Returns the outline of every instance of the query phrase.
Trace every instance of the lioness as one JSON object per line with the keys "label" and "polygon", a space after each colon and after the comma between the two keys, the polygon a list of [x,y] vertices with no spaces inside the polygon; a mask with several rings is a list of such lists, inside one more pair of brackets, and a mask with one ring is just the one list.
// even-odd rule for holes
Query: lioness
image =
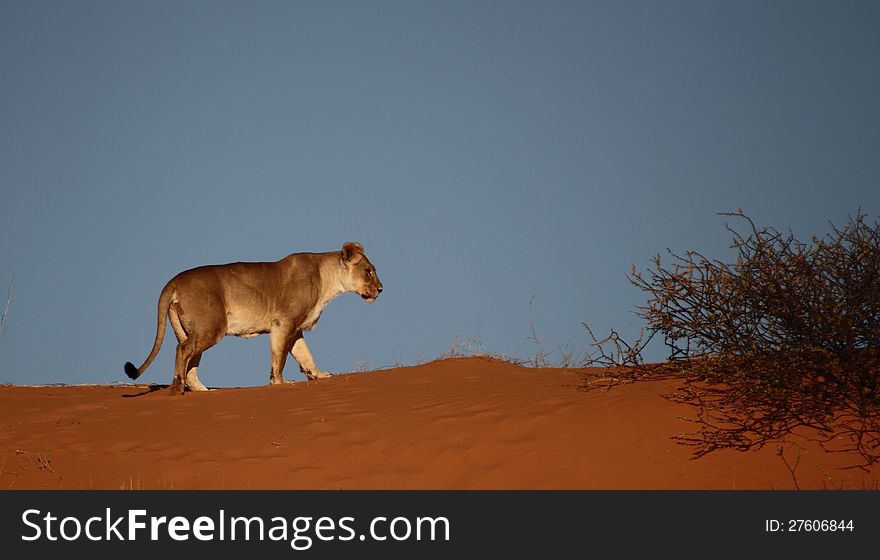
{"label": "lioness", "polygon": [[123,369],[130,378],[135,379],[147,369],[160,350],[165,332],[167,315],[178,340],[171,394],[183,394],[185,386],[194,391],[208,391],[198,378],[197,370],[203,352],[228,335],[250,338],[265,333],[270,333],[271,367],[270,384],[284,383],[282,372],[289,351],[297,361],[301,370],[311,379],[329,377],[329,373],[318,370],[303,337],[303,332],[314,327],[327,303],[344,292],[355,292],[371,304],[384,289],[374,267],[365,255],[360,243],[344,243],[341,251],[322,253],[294,253],[276,262],[236,263],[200,267],[182,272],[169,281],[162,290],[158,303],[157,333],[151,353],[138,369],[128,361]]}

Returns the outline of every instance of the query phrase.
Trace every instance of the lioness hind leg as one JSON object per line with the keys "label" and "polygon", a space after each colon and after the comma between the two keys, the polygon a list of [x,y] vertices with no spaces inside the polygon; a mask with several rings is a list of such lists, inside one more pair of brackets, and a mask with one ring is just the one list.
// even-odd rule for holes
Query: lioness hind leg
{"label": "lioness hind leg", "polygon": [[301,332],[298,334],[290,351],[299,364],[302,372],[310,379],[323,378],[327,378],[332,376],[332,374],[318,369],[311,353],[303,337]]}
{"label": "lioness hind leg", "polygon": [[[202,353],[215,344],[223,335],[205,340],[198,340],[195,336],[190,336],[178,344],[176,353],[174,378],[171,387],[171,395],[183,394],[187,379],[187,374],[190,370],[193,363],[198,364]],[[190,388],[194,390],[199,390],[191,386]]]}
{"label": "lioness hind leg", "polygon": [[191,359],[188,368],[185,381],[186,387],[192,391],[210,391],[210,389],[203,385],[198,376],[198,368],[202,354],[200,351]]}
{"label": "lioness hind leg", "polygon": [[183,394],[185,387],[185,381],[189,363],[197,353],[195,349],[195,338],[189,337],[180,342],[177,347],[176,351],[174,376],[170,390],[172,395]]}
{"label": "lioness hind leg", "polygon": [[[189,362],[185,379],[185,387],[193,391],[211,391],[200,380],[198,376],[198,368],[202,354],[200,351]],[[180,320],[179,313],[173,304],[169,310],[169,317],[171,324],[179,343],[182,342],[188,338]]]}
{"label": "lioness hind leg", "polygon": [[286,361],[287,354],[290,350],[292,343],[290,332],[278,327],[270,332],[271,371],[270,376],[270,384],[284,384],[283,371]]}
{"label": "lioness hind leg", "polygon": [[197,372],[197,368],[191,368],[186,377],[186,387],[192,391],[212,391],[202,383],[198,377]]}

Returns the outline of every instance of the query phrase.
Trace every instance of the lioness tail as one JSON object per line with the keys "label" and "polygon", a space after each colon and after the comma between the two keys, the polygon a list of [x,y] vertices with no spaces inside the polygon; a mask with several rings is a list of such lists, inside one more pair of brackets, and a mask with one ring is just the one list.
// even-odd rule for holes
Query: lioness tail
{"label": "lioness tail", "polygon": [[138,369],[130,362],[126,362],[124,366],[124,370],[127,376],[133,380],[137,379],[150,365],[160,351],[165,334],[168,311],[173,296],[174,290],[170,283],[164,287],[158,302],[157,330],[155,340],[150,354],[142,365]]}
{"label": "lioness tail", "polygon": [[125,373],[133,380],[137,379],[141,373],[131,362],[126,362],[124,366]]}

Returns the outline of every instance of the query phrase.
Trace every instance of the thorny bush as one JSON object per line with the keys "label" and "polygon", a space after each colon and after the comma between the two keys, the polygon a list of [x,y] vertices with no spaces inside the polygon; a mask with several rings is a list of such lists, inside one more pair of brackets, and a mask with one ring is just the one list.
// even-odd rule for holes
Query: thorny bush
{"label": "thorny bush", "polygon": [[[688,382],[677,398],[698,408],[698,431],[681,438],[696,447],[697,456],[721,448],[752,449],[779,438],[797,427],[813,427],[830,436],[824,442],[830,451],[858,450],[868,465],[880,459],[880,227],[880,221],[869,222],[860,211],[842,227],[831,225],[831,233],[806,243],[770,227],[759,228],[741,211],[725,215],[746,221],[749,229],[745,235],[729,225],[736,257],[732,263],[706,257],[692,250],[680,255],[670,251],[668,265],[657,255],[645,273],[633,268],[630,281],[649,295],[646,305],[638,309],[652,333],[661,333],[670,351],[670,360],[660,369],[682,373]],[[835,426],[847,430],[846,444],[830,437]]]}

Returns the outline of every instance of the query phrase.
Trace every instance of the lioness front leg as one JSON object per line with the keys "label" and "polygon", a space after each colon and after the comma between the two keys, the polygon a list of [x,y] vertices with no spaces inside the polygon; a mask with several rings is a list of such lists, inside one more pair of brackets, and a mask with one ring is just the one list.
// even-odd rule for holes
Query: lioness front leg
{"label": "lioness front leg", "polygon": [[315,364],[313,357],[303,337],[301,332],[298,332],[292,348],[291,353],[300,365],[300,369],[309,379],[324,378],[331,377],[333,374],[319,370]]}

